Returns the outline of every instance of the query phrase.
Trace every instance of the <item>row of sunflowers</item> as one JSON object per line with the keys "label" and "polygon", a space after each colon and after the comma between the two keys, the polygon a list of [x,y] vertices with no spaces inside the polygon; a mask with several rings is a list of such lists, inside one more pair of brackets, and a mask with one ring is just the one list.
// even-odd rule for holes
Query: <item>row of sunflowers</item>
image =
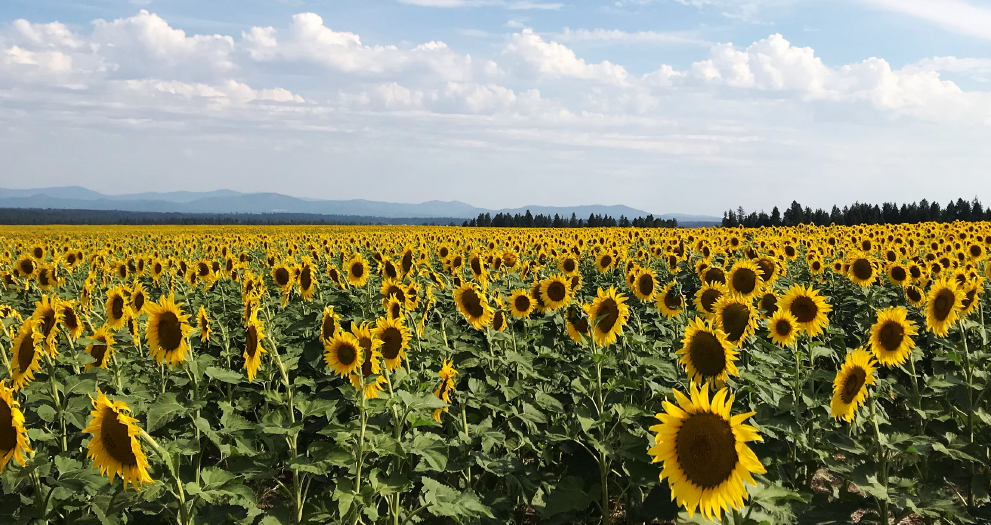
{"label": "row of sunflowers", "polygon": [[0,234],[0,494],[2,523],[221,523],[267,525],[295,523],[772,523],[969,523],[991,518],[991,420],[984,290],[991,226],[985,222],[886,226],[743,229],[474,229],[426,227],[15,227]]}

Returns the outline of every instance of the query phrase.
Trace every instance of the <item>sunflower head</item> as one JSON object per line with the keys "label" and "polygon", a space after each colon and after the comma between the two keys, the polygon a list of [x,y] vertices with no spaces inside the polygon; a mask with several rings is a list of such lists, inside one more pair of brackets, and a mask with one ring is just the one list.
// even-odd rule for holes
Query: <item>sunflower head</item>
{"label": "sunflower head", "polygon": [[96,330],[90,338],[99,344],[90,345],[86,346],[86,350],[96,361],[86,365],[85,369],[88,370],[94,367],[107,369],[110,357],[114,351],[114,346],[115,340],[112,331],[105,326]]}
{"label": "sunflower head", "polygon": [[453,293],[456,306],[459,311],[470,325],[477,330],[481,330],[490,325],[494,313],[485,296],[474,283],[464,283],[457,287]]}
{"label": "sunflower head", "polygon": [[141,430],[136,419],[132,417],[129,406],[123,401],[112,402],[101,391],[93,402],[94,409],[88,426],[82,431],[92,435],[88,448],[87,457],[93,460],[95,468],[112,481],[118,476],[122,478],[125,488],[129,483],[139,490],[143,484],[155,482],[148,473],[149,464],[138,440]]}
{"label": "sunflower head", "polygon": [[556,274],[547,278],[540,282],[540,296],[547,312],[552,312],[558,310],[566,306],[571,299],[570,278],[564,275]]}
{"label": "sunflower head", "polygon": [[827,314],[833,309],[817,291],[810,286],[804,286],[800,284],[793,284],[780,300],[779,308],[787,310],[795,319],[800,330],[812,337],[820,335],[828,324],[829,320]]}
{"label": "sunflower head", "polygon": [[657,287],[656,272],[649,268],[643,268],[635,274],[631,288],[635,296],[642,302],[647,303],[653,301],[657,291]]}
{"label": "sunflower head", "polygon": [[725,332],[712,323],[697,317],[690,321],[686,329],[682,348],[676,353],[681,356],[679,361],[685,368],[690,380],[701,384],[711,382],[719,386],[731,375],[738,377],[739,373],[735,365],[737,355],[726,338]]}
{"label": "sunflower head", "polygon": [[529,317],[530,313],[534,310],[534,301],[525,289],[517,289],[512,292],[509,301],[510,312],[514,317],[519,318]]}
{"label": "sunflower head", "polygon": [[593,326],[593,338],[596,344],[603,347],[613,344],[622,333],[630,315],[629,308],[626,304],[626,296],[617,292],[616,286],[611,286],[608,290],[598,289],[597,296],[587,307],[586,312]]}
{"label": "sunflower head", "polygon": [[[438,374],[442,382],[435,391],[434,394],[437,398],[449,404],[452,403],[452,395],[455,388],[454,377],[458,374],[457,370],[453,368],[453,362],[449,360],[444,360],[442,367]],[[433,419],[439,422],[441,421],[441,414],[448,412],[449,407],[445,407],[436,409],[433,414]]]}
{"label": "sunflower head", "polygon": [[211,325],[211,321],[204,305],[201,304],[197,314],[197,327],[200,331],[200,336],[201,342],[208,342],[212,334]]}
{"label": "sunflower head", "polygon": [[684,310],[684,299],[677,287],[677,281],[673,280],[666,285],[661,290],[656,296],[655,305],[658,309],[665,317],[670,318],[677,316]]}
{"label": "sunflower head", "polygon": [[40,371],[44,340],[44,336],[38,326],[38,321],[30,317],[23,322],[11,347],[12,358],[10,371],[13,390],[20,390],[33,380],[35,372]]}
{"label": "sunflower head", "polygon": [[23,467],[25,463],[25,453],[29,454],[33,451],[29,447],[29,441],[24,424],[24,416],[20,409],[18,401],[14,399],[14,389],[7,387],[7,379],[0,380],[0,475],[4,472],[10,460],[13,459]]}
{"label": "sunflower head", "polygon": [[870,335],[870,347],[875,357],[879,363],[890,368],[903,364],[910,356],[915,345],[912,337],[918,334],[915,323],[907,318],[908,311],[903,307],[890,307],[877,312],[877,322],[873,325]]}
{"label": "sunflower head", "polygon": [[149,317],[146,332],[146,337],[151,354],[159,364],[166,363],[176,366],[184,362],[190,349],[187,337],[193,329],[187,322],[191,315],[182,313],[181,306],[170,296],[162,296],[157,303],[149,302],[146,307]]}
{"label": "sunflower head", "polygon": [[368,279],[368,264],[364,257],[357,253],[355,253],[348,262],[346,266],[347,282],[353,286],[364,286]]}
{"label": "sunflower head", "polygon": [[265,338],[264,329],[264,324],[257,316],[256,310],[249,318],[245,326],[245,352],[242,354],[245,359],[245,368],[249,381],[252,381],[257,374],[261,361],[261,355],[266,352],[261,342]]}
{"label": "sunflower head", "polygon": [[735,263],[726,278],[726,286],[728,291],[741,297],[748,300],[760,294],[764,286],[764,282],[759,268],[756,263],[746,260],[742,260]]}
{"label": "sunflower head", "polygon": [[358,339],[351,332],[339,331],[330,339],[324,339],[324,355],[327,366],[336,374],[342,377],[350,375],[361,368],[364,351]]}
{"label": "sunflower head", "polygon": [[849,421],[853,420],[857,408],[863,405],[868,395],[868,386],[876,384],[875,372],[876,368],[873,357],[862,348],[857,348],[848,354],[844,363],[834,379],[831,406],[831,414],[833,418]]}
{"label": "sunflower head", "polygon": [[322,315],[320,329],[320,334],[321,340],[330,340],[337,332],[341,330],[340,321],[340,317],[337,315],[333,306],[328,305],[324,309]]}
{"label": "sunflower head", "polygon": [[796,341],[799,331],[797,322],[793,315],[788,311],[783,309],[778,309],[771,317],[768,321],[768,330],[771,340],[776,344],[783,346],[790,346]]}
{"label": "sunflower head", "polygon": [[392,371],[398,368],[402,365],[402,361],[406,358],[406,351],[409,347],[411,336],[409,329],[405,326],[400,318],[391,319],[389,318],[379,318],[377,321],[377,327],[375,333],[376,338],[381,342],[380,350],[387,369]]}
{"label": "sunflower head", "polygon": [[928,293],[926,313],[927,329],[939,337],[946,337],[950,326],[955,322],[963,308],[964,293],[952,279],[941,279],[933,282]]}
{"label": "sunflower head", "polygon": [[726,289],[724,285],[717,282],[706,282],[697,292],[695,297],[694,304],[697,310],[704,313],[707,318],[711,318],[715,313],[715,305],[722,296],[726,294]]}
{"label": "sunflower head", "polygon": [[739,295],[725,295],[715,304],[715,325],[724,331],[728,343],[735,347],[740,346],[756,329],[758,316],[752,307],[750,301]]}
{"label": "sunflower head", "polygon": [[126,290],[122,287],[118,286],[108,291],[105,303],[106,322],[107,326],[113,330],[118,330],[123,327],[129,314],[128,302],[125,294]]}

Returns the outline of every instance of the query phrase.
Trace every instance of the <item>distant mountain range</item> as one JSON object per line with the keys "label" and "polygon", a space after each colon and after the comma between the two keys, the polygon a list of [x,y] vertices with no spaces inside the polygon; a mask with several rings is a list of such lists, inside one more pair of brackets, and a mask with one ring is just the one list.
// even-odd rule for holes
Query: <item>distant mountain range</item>
{"label": "distant mountain range", "polygon": [[[108,195],[77,186],[29,189],[0,189],[0,208],[22,208],[107,210],[148,212],[229,214],[230,213],[289,213],[392,218],[428,218],[436,217],[469,219],[485,213],[525,214],[528,209],[533,215],[560,215],[567,218],[573,213],[580,218],[586,218],[591,214],[633,218],[647,216],[649,212],[621,205],[594,205],[559,207],[535,206],[496,210],[478,208],[459,201],[430,201],[417,204],[393,203],[357,199],[351,200],[324,200],[299,198],[275,193],[241,193],[230,190],[219,190],[207,192],[179,192]],[[712,216],[679,214],[654,215],[663,219],[676,219],[680,222],[718,223],[722,218]]]}

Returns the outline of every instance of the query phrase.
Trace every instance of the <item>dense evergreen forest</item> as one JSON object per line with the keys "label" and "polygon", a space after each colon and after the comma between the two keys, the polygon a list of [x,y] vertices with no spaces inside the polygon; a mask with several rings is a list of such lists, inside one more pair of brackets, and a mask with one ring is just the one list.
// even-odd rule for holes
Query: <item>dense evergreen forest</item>
{"label": "dense evergreen forest", "polygon": [[480,214],[477,218],[462,222],[462,226],[471,227],[565,228],[602,227],[638,227],[675,228],[679,226],[677,219],[665,219],[655,218],[651,215],[636,218],[631,220],[623,215],[618,219],[605,215],[590,214],[589,219],[580,219],[573,213],[569,219],[556,214],[552,217],[548,215],[539,214],[534,217],[528,209],[526,214],[522,215],[518,213],[514,215],[498,213],[493,217],[488,213]]}
{"label": "dense evergreen forest", "polygon": [[721,226],[728,227],[742,226],[749,228],[779,226],[792,226],[800,224],[831,225],[892,224],[931,222],[978,221],[991,220],[991,208],[985,208],[976,197],[971,202],[963,199],[952,200],[944,207],[937,202],[930,202],[926,199],[908,204],[901,204],[886,202],[880,205],[855,202],[853,205],[841,207],[834,205],[830,211],[819,209],[814,210],[795,201],[782,213],[776,205],[769,214],[763,211],[747,213],[742,207],[724,213]]}
{"label": "dense evergreen forest", "polygon": [[224,214],[201,214],[158,212],[140,212],[105,210],[59,209],[15,208],[0,208],[0,224],[13,225],[33,225],[54,224],[77,225],[105,225],[109,224],[132,225],[289,225],[293,224],[362,225],[409,224],[416,225],[456,225],[462,219],[454,218],[394,218],[294,213]]}

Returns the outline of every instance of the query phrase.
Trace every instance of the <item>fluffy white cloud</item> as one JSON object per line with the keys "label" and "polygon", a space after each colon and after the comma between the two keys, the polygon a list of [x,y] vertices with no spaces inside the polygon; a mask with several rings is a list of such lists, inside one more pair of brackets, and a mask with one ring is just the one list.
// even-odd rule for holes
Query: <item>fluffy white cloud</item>
{"label": "fluffy white cloud", "polygon": [[924,59],[905,68],[906,72],[914,70],[959,73],[978,81],[985,82],[991,81],[991,58],[959,58],[951,56],[935,57]]}
{"label": "fluffy white cloud", "polygon": [[574,51],[562,44],[552,41],[548,42],[530,29],[526,29],[512,35],[503,53],[519,60],[530,69],[542,75],[557,77],[566,77],[587,80],[594,80],[610,84],[625,85],[630,82],[630,75],[624,67],[605,61],[595,64],[589,64],[583,59],[577,57]]}
{"label": "fluffy white cloud", "polygon": [[246,104],[253,101],[285,102],[304,103],[305,99],[283,88],[256,90],[245,84],[232,80],[214,85],[145,79],[141,80],[130,80],[123,82],[127,89],[141,95],[154,96],[160,94],[165,94],[187,99],[204,98],[223,106],[230,104]]}

